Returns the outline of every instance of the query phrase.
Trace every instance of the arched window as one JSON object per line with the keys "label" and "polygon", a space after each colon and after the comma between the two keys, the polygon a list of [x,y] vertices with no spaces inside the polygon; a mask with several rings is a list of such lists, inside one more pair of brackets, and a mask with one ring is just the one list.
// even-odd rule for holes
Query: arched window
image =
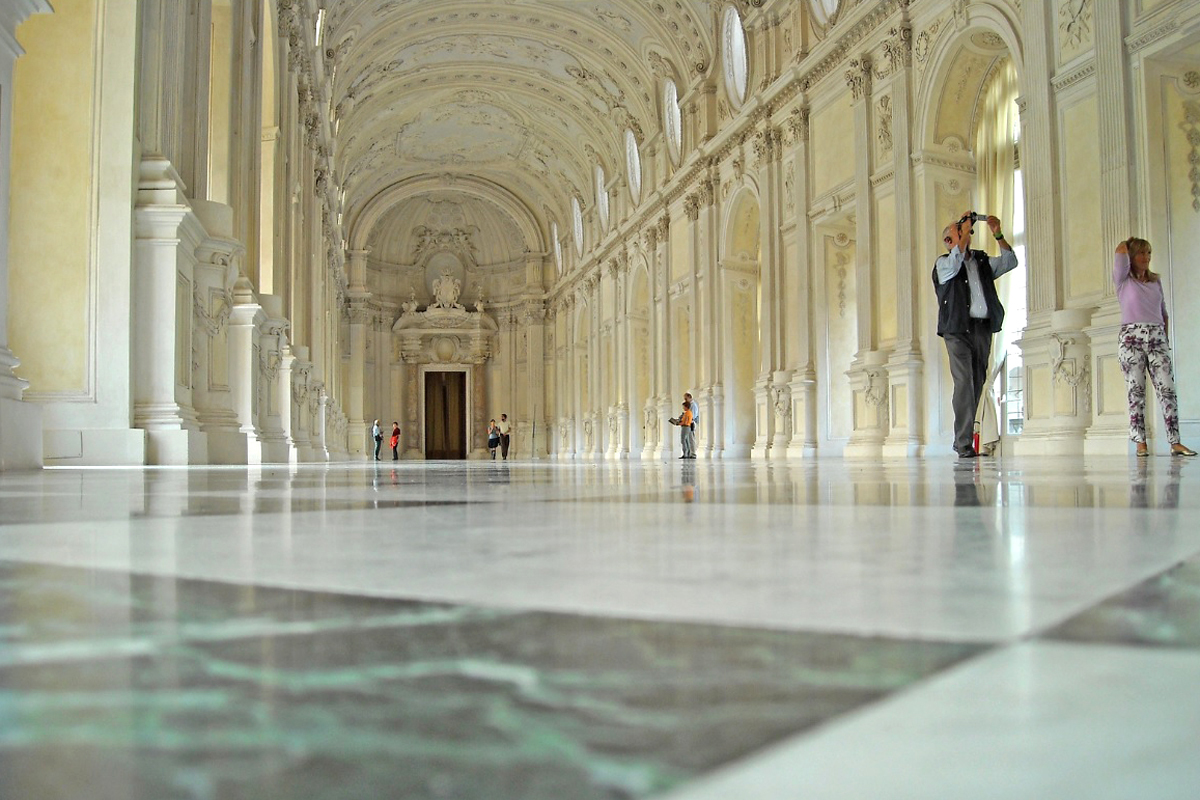
{"label": "arched window", "polygon": [[584,250],[584,231],[582,214],[580,205],[577,197],[572,197],[572,217],[573,233],[577,255],[582,258]]}
{"label": "arched window", "polygon": [[748,85],[748,68],[746,35],[740,15],[733,6],[727,6],[723,16],[722,54],[726,87],[732,101],[739,106],[745,101]]}
{"label": "arched window", "polygon": [[627,175],[631,198],[634,205],[640,202],[642,179],[640,153],[634,133],[630,128],[625,130],[625,144]]}
{"label": "arched window", "polygon": [[558,227],[556,222],[552,222],[551,239],[552,237],[553,254],[558,276],[563,273],[563,261],[562,250]]}
{"label": "arched window", "polygon": [[682,123],[677,88],[674,82],[668,79],[664,82],[663,93],[663,124],[669,152],[672,159],[677,163],[680,158],[682,146]]}
{"label": "arched window", "polygon": [[823,28],[829,24],[835,17],[840,6],[841,0],[809,0],[810,9],[813,17],[819,27]]}
{"label": "arched window", "polygon": [[606,177],[602,166],[598,165],[594,169],[597,211],[600,223],[602,229],[607,229],[609,220],[609,208],[608,195],[606,187]]}

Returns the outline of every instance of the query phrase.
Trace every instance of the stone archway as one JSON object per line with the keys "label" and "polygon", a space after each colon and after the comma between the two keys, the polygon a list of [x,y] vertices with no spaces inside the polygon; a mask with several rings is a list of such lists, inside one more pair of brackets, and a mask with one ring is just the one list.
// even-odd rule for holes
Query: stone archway
{"label": "stone archway", "polygon": [[724,375],[720,378],[724,387],[723,408],[720,432],[724,457],[748,457],[758,437],[760,422],[764,422],[768,407],[764,405],[761,415],[756,412],[755,384],[760,370],[761,350],[759,311],[762,302],[760,278],[760,205],[754,193],[746,187],[733,198],[729,206],[720,263],[722,281],[721,294],[723,301],[721,320]]}

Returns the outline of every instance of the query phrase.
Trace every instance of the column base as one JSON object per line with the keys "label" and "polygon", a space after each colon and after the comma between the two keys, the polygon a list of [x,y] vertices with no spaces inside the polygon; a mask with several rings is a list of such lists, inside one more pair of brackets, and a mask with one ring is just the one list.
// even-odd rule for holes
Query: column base
{"label": "column base", "polygon": [[882,442],[862,441],[850,441],[845,447],[843,453],[843,457],[848,459],[863,458],[870,458],[875,459],[882,458],[884,454],[884,450]]}
{"label": "column base", "polygon": [[882,445],[882,456],[886,458],[907,458],[920,456],[922,451],[922,445],[916,437],[889,437]]}
{"label": "column base", "polygon": [[248,451],[247,436],[239,430],[219,429],[207,431],[208,463],[216,465],[248,465]]}
{"label": "column base", "polygon": [[146,465],[170,465],[175,466],[208,465],[208,434],[190,429],[178,429],[174,430],[146,430]]}
{"label": "column base", "polygon": [[0,397],[0,471],[38,469],[43,466],[43,443],[41,406],[5,397]]}
{"label": "column base", "polygon": [[46,466],[142,466],[147,463],[148,451],[147,432],[141,429],[85,429],[81,430],[48,430],[42,435]]}
{"label": "column base", "polygon": [[250,439],[247,443],[247,463],[253,465],[262,465],[285,464],[290,463],[289,449],[286,440],[282,438],[276,439]]}
{"label": "column base", "polygon": [[1040,433],[1033,433],[1025,432],[1013,442],[1012,453],[1019,456],[1049,456],[1062,455],[1081,456],[1085,454],[1086,437],[1085,432],[1079,431]]}

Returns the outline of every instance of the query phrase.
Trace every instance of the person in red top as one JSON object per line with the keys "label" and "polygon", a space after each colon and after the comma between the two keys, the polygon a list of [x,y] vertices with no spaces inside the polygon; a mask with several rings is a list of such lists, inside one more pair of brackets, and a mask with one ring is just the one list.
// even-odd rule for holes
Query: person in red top
{"label": "person in red top", "polygon": [[398,447],[400,436],[400,429],[398,425],[398,422],[394,421],[391,433],[390,444],[394,461],[398,460]]}

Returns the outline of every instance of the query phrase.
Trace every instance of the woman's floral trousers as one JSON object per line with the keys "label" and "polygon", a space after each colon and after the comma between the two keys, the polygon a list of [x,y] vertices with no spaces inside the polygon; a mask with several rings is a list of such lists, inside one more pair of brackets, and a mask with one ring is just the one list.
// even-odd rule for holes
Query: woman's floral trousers
{"label": "woman's floral trousers", "polygon": [[1148,371],[1161,406],[1168,439],[1172,445],[1180,442],[1177,402],[1169,344],[1164,325],[1138,323],[1122,325],[1119,335],[1118,358],[1126,381],[1130,419],[1130,437],[1134,442],[1146,442],[1145,408],[1146,404],[1146,376]]}

